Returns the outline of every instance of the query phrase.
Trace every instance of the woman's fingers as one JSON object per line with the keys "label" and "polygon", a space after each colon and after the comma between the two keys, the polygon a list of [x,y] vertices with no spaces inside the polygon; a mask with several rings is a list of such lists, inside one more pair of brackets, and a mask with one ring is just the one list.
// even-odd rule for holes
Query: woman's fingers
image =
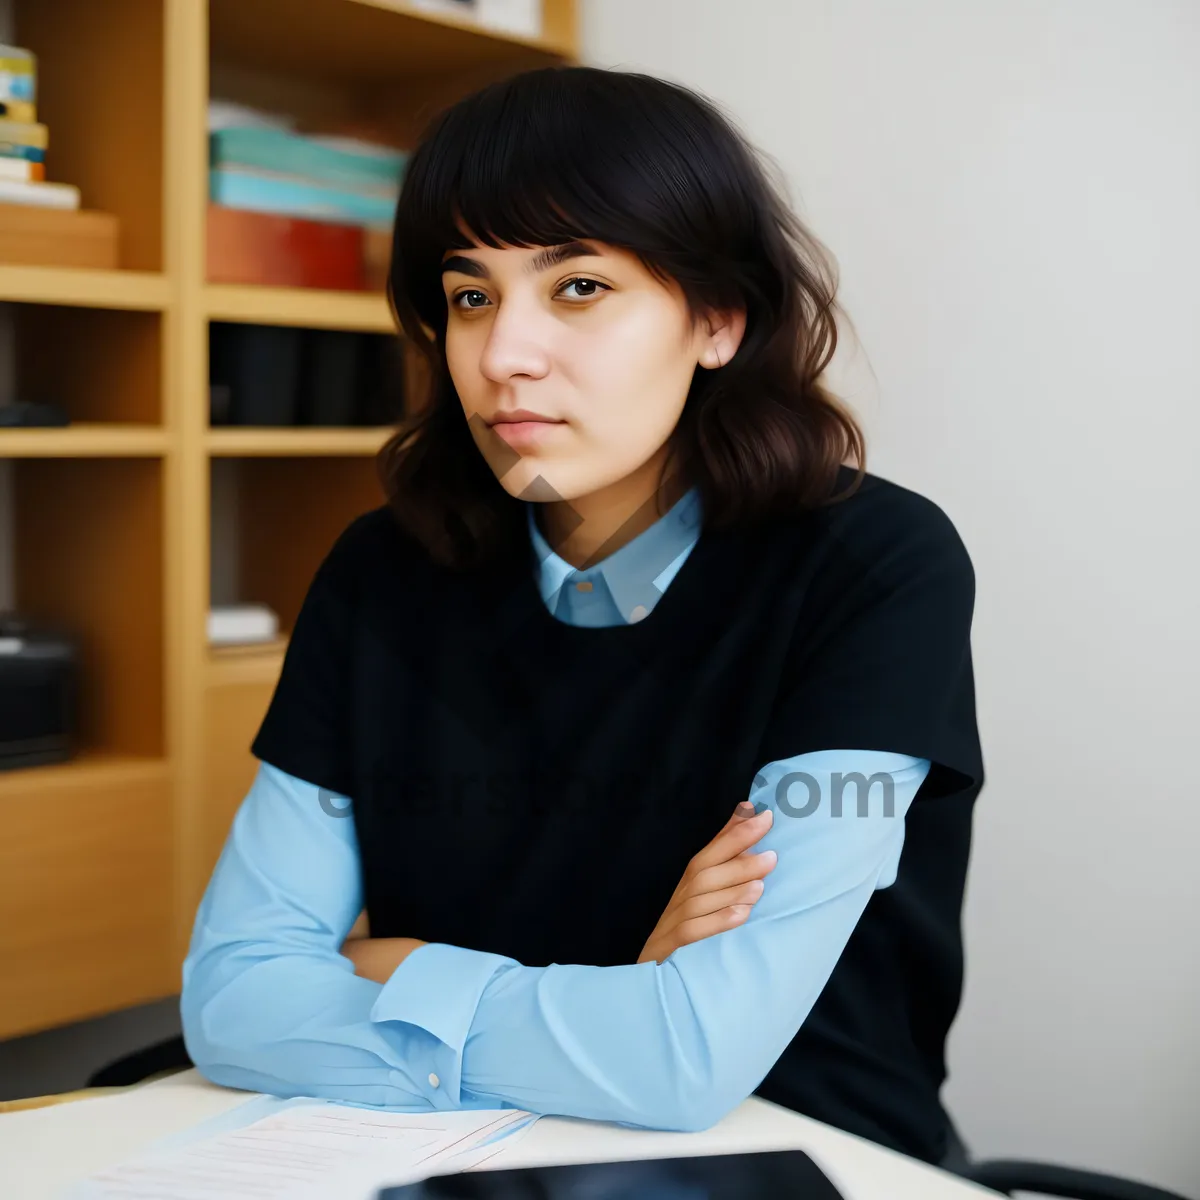
{"label": "woman's fingers", "polygon": [[694,877],[690,894],[714,892],[755,879],[762,879],[774,869],[777,859],[775,851],[770,850],[761,852],[740,854],[736,857],[704,869]]}
{"label": "woman's fingers", "polygon": [[679,946],[696,942],[742,923],[764,891],[763,878],[775,867],[776,857],[774,851],[750,852],[772,827],[773,813],[768,807],[756,815],[747,801],[738,807],[719,833],[691,859],[662,916],[637,961],[663,961]]}
{"label": "woman's fingers", "polygon": [[737,856],[760,840],[770,830],[773,820],[773,810],[765,807],[762,812],[748,817],[735,814],[721,831],[700,851],[694,856],[689,865],[689,871],[693,874]]}
{"label": "woman's fingers", "polygon": [[682,922],[671,931],[670,938],[673,948],[694,943],[744,923],[752,908],[752,904],[739,904],[725,907],[711,914],[686,920]]}
{"label": "woman's fingers", "polygon": [[760,881],[775,868],[777,857],[774,850],[760,853],[740,855],[732,860],[707,868],[689,879],[686,887],[677,889],[665,911],[662,920],[673,927],[681,918],[681,914],[686,906],[707,896],[720,895],[755,881]]}
{"label": "woman's fingers", "polygon": [[682,924],[700,917],[705,917],[718,913],[723,909],[739,905],[752,906],[763,895],[765,885],[760,877],[732,886],[694,896],[685,901],[680,907],[678,913],[678,923]]}

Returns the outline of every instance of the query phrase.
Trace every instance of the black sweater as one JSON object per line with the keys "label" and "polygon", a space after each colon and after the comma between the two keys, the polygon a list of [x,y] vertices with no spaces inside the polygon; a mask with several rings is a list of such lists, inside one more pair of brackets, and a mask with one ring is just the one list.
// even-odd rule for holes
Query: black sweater
{"label": "black sweater", "polygon": [[871,474],[851,498],[804,516],[774,519],[747,531],[704,531],[668,591],[641,623],[601,628],[567,626],[548,614],[526,558],[481,572],[453,572],[434,565],[382,507],[353,521],[320,567],[302,608],[274,697],[253,746],[256,755],[289,773],[352,798],[372,936],[407,936],[508,955],[526,965],[634,963],[692,855],[719,831],[763,764],[812,751],[852,747],[928,758],[933,765],[907,816],[904,848],[895,884],[874,894],[814,1009],[756,1091],[764,1097],[930,1162],[941,1160],[947,1125],[940,1101],[946,1036],[959,1004],[963,967],[960,923],[973,804],[983,782],[969,639],[974,597],[972,564],[949,518],[930,500]]}

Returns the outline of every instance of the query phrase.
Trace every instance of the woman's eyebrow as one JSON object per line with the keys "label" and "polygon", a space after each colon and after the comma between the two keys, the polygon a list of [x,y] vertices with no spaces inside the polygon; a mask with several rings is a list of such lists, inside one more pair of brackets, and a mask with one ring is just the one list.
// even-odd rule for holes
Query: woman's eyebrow
{"label": "woman's eyebrow", "polygon": [[[572,241],[544,248],[531,258],[524,269],[526,273],[536,273],[550,268],[570,259],[580,257],[600,257],[598,250],[581,241]],[[460,254],[448,256],[441,264],[442,274],[453,271],[477,278],[485,279],[490,277],[487,267],[479,260]]]}

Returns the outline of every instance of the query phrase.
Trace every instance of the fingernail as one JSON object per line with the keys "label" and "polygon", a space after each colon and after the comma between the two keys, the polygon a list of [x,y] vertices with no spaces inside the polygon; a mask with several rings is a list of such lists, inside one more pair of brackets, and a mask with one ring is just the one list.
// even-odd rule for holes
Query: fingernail
{"label": "fingernail", "polygon": [[743,801],[738,804],[735,810],[736,814],[740,816],[748,816],[754,813],[754,805],[748,801]]}
{"label": "fingernail", "polygon": [[769,850],[759,854],[758,857],[765,862],[770,863],[775,863],[777,859],[777,853],[773,850]]}

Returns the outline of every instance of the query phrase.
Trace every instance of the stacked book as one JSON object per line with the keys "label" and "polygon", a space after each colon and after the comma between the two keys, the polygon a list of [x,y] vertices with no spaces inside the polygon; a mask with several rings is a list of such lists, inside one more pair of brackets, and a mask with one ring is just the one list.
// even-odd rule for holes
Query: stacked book
{"label": "stacked book", "polygon": [[354,139],[312,137],[278,128],[230,127],[210,132],[210,199],[225,207],[371,227],[390,225],[397,202],[407,154]]}
{"label": "stacked book", "polygon": [[408,156],[405,152],[357,138],[319,136],[298,132],[287,120],[221,101],[210,102],[210,203],[208,225],[208,278],[210,282],[378,291],[383,288],[390,252],[390,231]]}
{"label": "stacked book", "polygon": [[49,129],[37,121],[36,97],[37,93],[36,58],[29,50],[0,44],[0,204],[16,204],[36,207],[75,210],[80,206],[80,191],[74,186],[45,182],[45,164],[49,141]]}

